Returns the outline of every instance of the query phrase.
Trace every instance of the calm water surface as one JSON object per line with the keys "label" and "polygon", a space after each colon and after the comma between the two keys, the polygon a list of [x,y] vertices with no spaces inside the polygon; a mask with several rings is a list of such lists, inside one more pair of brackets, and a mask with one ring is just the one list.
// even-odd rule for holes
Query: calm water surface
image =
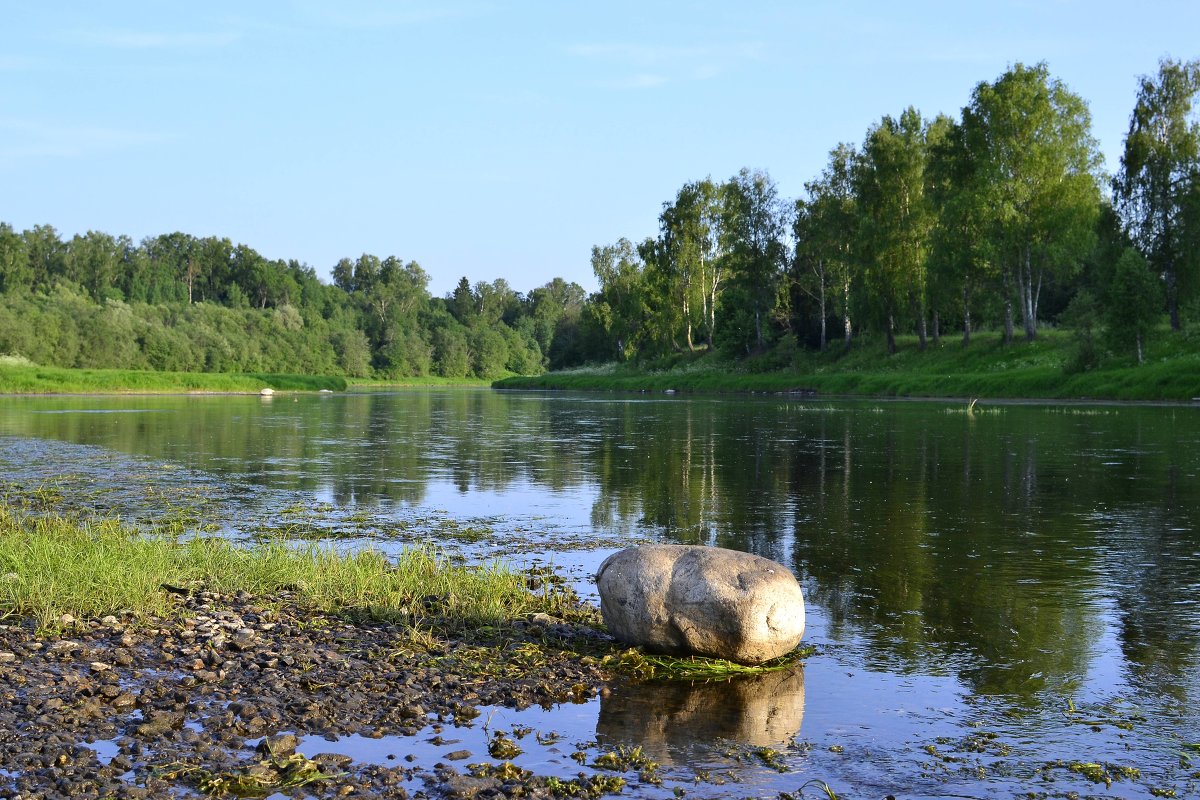
{"label": "calm water surface", "polygon": [[[804,586],[810,615],[806,639],[821,646],[803,670],[780,685],[659,690],[619,687],[604,701],[534,713],[568,737],[642,745],[666,764],[705,768],[714,781],[685,785],[693,796],[777,796],[819,779],[849,797],[1034,796],[1200,796],[1200,409],[1189,407],[993,405],[967,415],[962,404],[512,393],[485,391],[415,391],[399,393],[258,397],[0,398],[0,478],[9,487],[53,486],[67,504],[150,522],[172,513],[185,525],[209,524],[235,537],[275,533],[333,537],[345,546],[397,547],[433,533],[446,548],[474,558],[502,555],[518,563],[548,559],[593,592],[585,576],[613,549],[638,540],[712,544],[758,553],[791,565]],[[777,747],[784,772],[738,756],[728,743]],[[552,751],[527,754],[538,771],[573,775],[578,765]],[[1099,764],[1115,781],[1095,783],[1068,768],[1073,761]],[[370,752],[345,744],[353,756],[370,761]]]}

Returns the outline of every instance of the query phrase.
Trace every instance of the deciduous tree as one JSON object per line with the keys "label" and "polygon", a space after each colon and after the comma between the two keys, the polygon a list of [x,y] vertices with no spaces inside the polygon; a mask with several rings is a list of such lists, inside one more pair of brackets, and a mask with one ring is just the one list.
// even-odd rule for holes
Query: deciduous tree
{"label": "deciduous tree", "polygon": [[1118,208],[1133,239],[1151,266],[1162,276],[1166,292],[1166,304],[1173,330],[1181,328],[1180,299],[1200,292],[1200,125],[1194,103],[1200,88],[1200,61],[1185,62],[1163,59],[1157,77],[1142,76],[1124,147],[1120,170],[1113,183]]}
{"label": "deciduous tree", "polygon": [[972,188],[981,194],[977,201],[989,217],[989,249],[1001,266],[1006,291],[1005,339],[1012,340],[1012,298],[1018,300],[1027,339],[1036,339],[1038,304],[1043,283],[1050,278],[1066,278],[1073,274],[1092,246],[1095,222],[1101,205],[1097,178],[1101,161],[1097,144],[1091,133],[1091,118],[1086,103],[1051,76],[1044,62],[1030,68],[1018,63],[993,82],[978,84],[961,121],[976,173]]}

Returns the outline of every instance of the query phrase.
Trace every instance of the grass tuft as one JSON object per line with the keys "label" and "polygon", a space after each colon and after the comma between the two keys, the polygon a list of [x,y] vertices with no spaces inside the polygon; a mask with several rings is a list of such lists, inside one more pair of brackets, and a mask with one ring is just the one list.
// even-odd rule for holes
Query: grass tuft
{"label": "grass tuft", "polygon": [[214,537],[144,536],[114,520],[81,522],[50,516],[24,518],[0,504],[0,615],[34,617],[42,627],[54,627],[64,615],[93,619],[110,614],[168,616],[176,604],[162,587],[204,587],[215,592],[265,594],[293,589],[301,602],[317,611],[390,622],[437,616],[486,625],[537,611],[554,610],[555,597],[530,593],[523,576],[497,563],[472,568],[451,563],[429,547],[409,548],[393,561],[374,549],[343,553],[327,547],[269,540],[246,548]]}

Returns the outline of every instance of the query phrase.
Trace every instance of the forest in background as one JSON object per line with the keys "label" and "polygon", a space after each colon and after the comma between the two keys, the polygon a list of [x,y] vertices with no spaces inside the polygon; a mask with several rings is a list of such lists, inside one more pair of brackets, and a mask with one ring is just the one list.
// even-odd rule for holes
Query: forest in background
{"label": "forest in background", "polygon": [[745,169],[722,183],[707,178],[687,183],[663,206],[656,237],[593,247],[591,260],[600,287],[594,294],[560,278],[522,294],[502,279],[471,284],[465,276],[446,297],[430,296],[427,273],[417,262],[366,254],[334,264],[329,285],[309,265],[292,260],[267,260],[248,245],[175,232],[141,240],[94,231],[64,239],[48,224],[21,231],[0,222],[0,355],[41,365],[210,372],[294,372],[380,378],[434,375],[451,378],[530,374],[595,362],[656,360],[682,353],[719,352],[733,359],[756,358],[785,369],[798,349],[849,348],[863,336],[882,339],[892,354],[899,335],[914,336],[921,350],[953,331],[965,346],[981,328],[1033,341],[1047,322],[1075,330],[1077,345],[1067,369],[1081,371],[1096,367],[1109,350],[1142,360],[1147,339],[1164,326],[1178,333],[1200,318],[1200,126],[1193,103],[1200,89],[1200,63],[1163,60],[1157,74],[1142,78],[1116,176],[1104,176],[1087,104],[1041,65],[1015,65],[994,81],[978,83],[960,117],[925,118],[912,106],[871,126],[861,144],[834,146],[826,167],[795,201],[782,198],[768,172]]}

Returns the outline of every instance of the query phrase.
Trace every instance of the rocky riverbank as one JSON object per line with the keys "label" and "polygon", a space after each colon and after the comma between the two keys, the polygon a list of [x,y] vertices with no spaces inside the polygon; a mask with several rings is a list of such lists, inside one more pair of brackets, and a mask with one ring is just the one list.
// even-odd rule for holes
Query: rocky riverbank
{"label": "rocky riverbank", "polygon": [[417,764],[398,747],[394,765],[362,763],[337,752],[296,751],[305,737],[422,737],[436,747],[444,726],[469,724],[488,705],[515,708],[586,700],[605,690],[606,674],[595,657],[580,654],[607,648],[606,635],[585,624],[538,615],[499,627],[439,634],[436,597],[426,599],[431,615],[423,626],[362,623],[312,613],[286,592],[269,598],[180,591],[178,616],[136,621],[110,616],[97,620],[61,619],[61,633],[37,634],[32,622],[7,619],[0,636],[0,798],[185,797],[218,794],[265,795],[276,792],[335,797],[508,797],[593,796],[619,787],[621,780],[594,775],[572,782],[535,776],[506,763],[501,745],[490,752],[466,752],[447,741],[445,757],[432,764]]}

